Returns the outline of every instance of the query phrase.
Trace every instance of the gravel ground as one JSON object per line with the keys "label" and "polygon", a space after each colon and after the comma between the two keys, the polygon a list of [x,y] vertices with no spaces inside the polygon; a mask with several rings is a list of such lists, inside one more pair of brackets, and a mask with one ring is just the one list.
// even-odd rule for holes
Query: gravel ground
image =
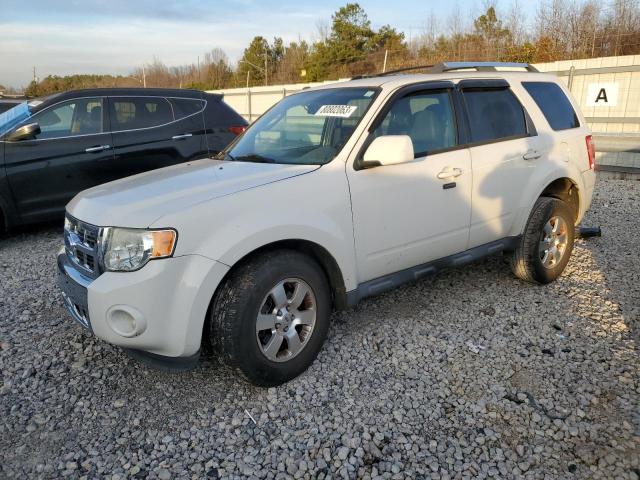
{"label": "gravel ground", "polygon": [[362,302],[356,309],[334,314],[330,335],[317,361],[305,374],[281,388],[257,389],[228,374],[206,357],[193,372],[172,374],[149,370],[115,348],[84,333],[63,310],[54,281],[56,252],[61,242],[60,227],[41,227],[19,231],[0,239],[0,477],[5,478],[244,478],[472,478],[638,478],[640,474],[640,381],[637,346],[640,339],[640,273],[639,242],[640,182],[601,180],[585,224],[602,224],[604,237],[578,242],[563,278],[546,288],[516,281],[501,258],[493,258]]}

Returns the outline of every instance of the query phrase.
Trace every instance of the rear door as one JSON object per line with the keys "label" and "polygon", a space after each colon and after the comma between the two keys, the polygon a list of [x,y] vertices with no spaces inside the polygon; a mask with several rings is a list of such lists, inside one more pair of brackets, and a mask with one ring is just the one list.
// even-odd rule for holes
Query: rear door
{"label": "rear door", "polygon": [[115,157],[121,177],[139,173],[176,164],[206,155],[206,141],[204,137],[204,127],[201,113],[202,107],[201,99],[176,99],[157,96],[124,96],[108,98]]}
{"label": "rear door", "polygon": [[33,139],[5,142],[5,165],[7,177],[19,215],[26,221],[44,220],[64,211],[65,204],[78,192],[102,183],[104,179],[104,173],[112,168],[113,153],[111,135],[105,127],[109,121],[104,107],[105,99],[100,97],[86,97],[60,102],[36,113],[26,123],[38,122],[42,131]]}
{"label": "rear door", "polygon": [[472,205],[469,244],[469,248],[481,245],[506,237],[509,233],[527,184],[531,177],[536,164],[535,160],[541,156],[544,149],[528,115],[506,81],[502,80],[463,80],[458,85],[466,108],[473,173]]}
{"label": "rear door", "polygon": [[171,139],[181,161],[186,161],[195,158],[201,158],[207,156],[208,151],[204,119],[205,101],[200,98],[169,98],[173,111],[175,123],[172,125],[173,129]]}

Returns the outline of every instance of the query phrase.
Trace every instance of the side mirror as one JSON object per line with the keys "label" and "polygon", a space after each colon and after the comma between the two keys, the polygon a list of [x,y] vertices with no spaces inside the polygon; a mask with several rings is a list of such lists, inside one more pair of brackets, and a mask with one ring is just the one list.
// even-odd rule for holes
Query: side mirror
{"label": "side mirror", "polygon": [[381,166],[392,165],[409,162],[414,160],[414,151],[411,139],[408,135],[388,135],[375,138],[366,151],[363,158],[362,167],[369,168],[376,166]]}
{"label": "side mirror", "polygon": [[19,141],[23,140],[32,139],[37,135],[41,133],[40,127],[38,123],[32,123],[21,126],[8,135],[7,140],[12,141]]}

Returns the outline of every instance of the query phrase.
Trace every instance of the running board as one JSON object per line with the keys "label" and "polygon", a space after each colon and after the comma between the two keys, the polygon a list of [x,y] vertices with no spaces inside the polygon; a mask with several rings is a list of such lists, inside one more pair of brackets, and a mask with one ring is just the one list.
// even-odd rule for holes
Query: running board
{"label": "running board", "polygon": [[491,255],[515,249],[521,237],[517,236],[507,237],[497,241],[475,247],[466,251],[393,273],[359,284],[357,288],[347,293],[347,307],[353,307],[362,299],[382,293],[406,283],[413,282],[434,274],[448,268],[461,266]]}

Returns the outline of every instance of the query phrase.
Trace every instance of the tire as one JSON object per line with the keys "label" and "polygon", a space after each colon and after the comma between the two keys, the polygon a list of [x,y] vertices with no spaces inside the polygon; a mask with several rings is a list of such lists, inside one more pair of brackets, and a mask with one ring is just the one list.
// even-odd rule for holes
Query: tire
{"label": "tire", "polygon": [[573,213],[566,203],[558,199],[546,197],[540,197],[536,202],[529,217],[524,233],[518,245],[510,257],[510,265],[515,276],[523,280],[534,283],[547,284],[558,278],[565,268],[569,260],[573,249],[575,230]]}
{"label": "tire", "polygon": [[277,250],[252,258],[236,267],[220,287],[214,298],[211,311],[209,337],[214,351],[224,364],[239,372],[250,382],[259,386],[267,387],[280,385],[298,376],[308,368],[317,356],[328,333],[331,299],[327,280],[321,268],[308,256],[292,250]]}

